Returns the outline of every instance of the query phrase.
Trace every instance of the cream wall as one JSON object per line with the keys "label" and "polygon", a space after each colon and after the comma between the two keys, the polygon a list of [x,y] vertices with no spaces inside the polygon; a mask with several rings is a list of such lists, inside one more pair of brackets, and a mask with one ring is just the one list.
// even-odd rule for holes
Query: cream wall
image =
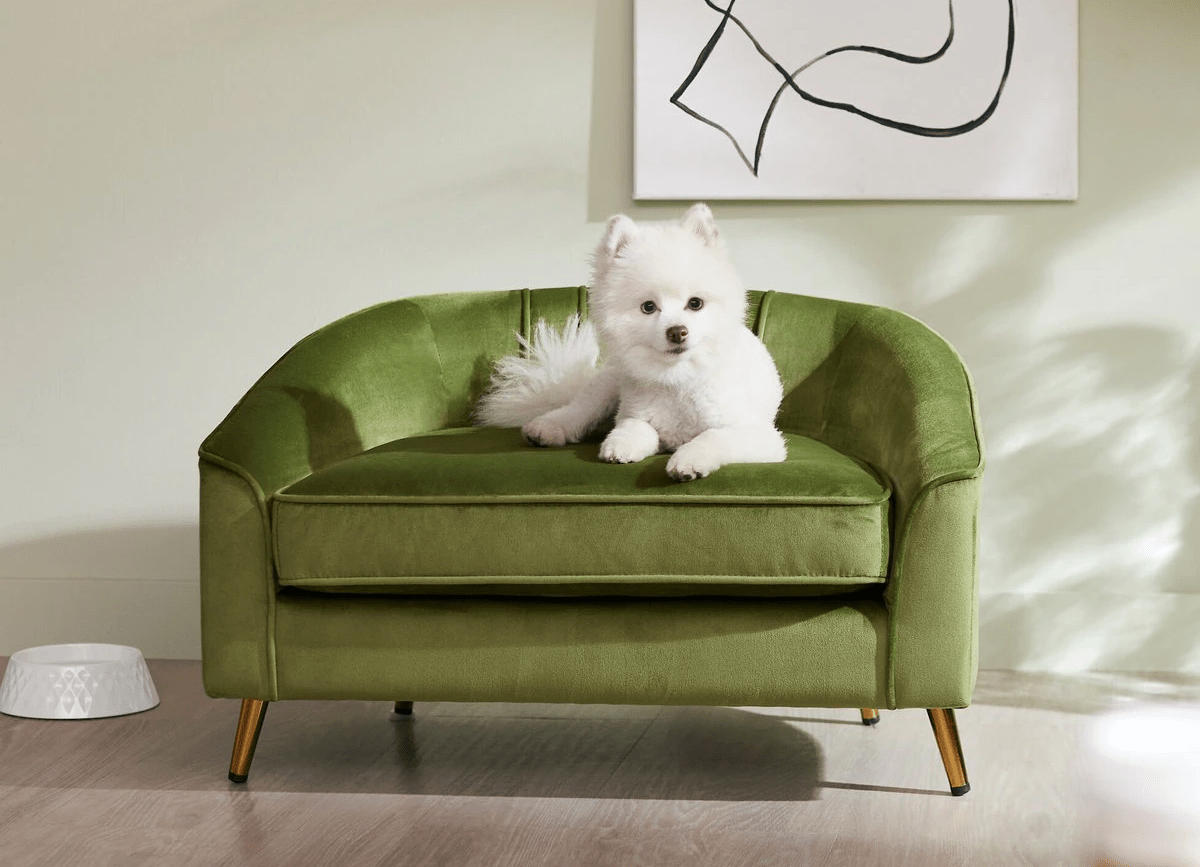
{"label": "cream wall", "polygon": [[[132,642],[151,656],[198,656],[195,448],[251,381],[300,336],[341,314],[403,294],[582,283],[601,219],[617,210],[652,219],[677,213],[678,206],[633,207],[630,195],[630,0],[412,2],[368,0],[98,0],[86,3],[4,1],[0,7],[0,373],[3,397],[0,460],[0,655],[33,644],[72,640]],[[1200,386],[1200,99],[1200,5],[1186,0],[1083,0],[1081,14],[1081,200],[1075,204],[721,204],[716,215],[749,285],[890,304],[924,319],[958,346],[978,381],[990,454],[982,544],[981,664],[1056,670],[1155,670],[1200,673],[1200,527],[1196,389]]]}

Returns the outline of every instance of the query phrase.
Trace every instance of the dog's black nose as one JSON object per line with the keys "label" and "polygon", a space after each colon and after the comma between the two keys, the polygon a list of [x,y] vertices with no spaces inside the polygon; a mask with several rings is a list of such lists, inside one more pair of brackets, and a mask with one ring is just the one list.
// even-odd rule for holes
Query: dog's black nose
{"label": "dog's black nose", "polygon": [[682,344],[685,340],[688,334],[686,327],[681,325],[671,326],[665,331],[669,341],[675,344]]}

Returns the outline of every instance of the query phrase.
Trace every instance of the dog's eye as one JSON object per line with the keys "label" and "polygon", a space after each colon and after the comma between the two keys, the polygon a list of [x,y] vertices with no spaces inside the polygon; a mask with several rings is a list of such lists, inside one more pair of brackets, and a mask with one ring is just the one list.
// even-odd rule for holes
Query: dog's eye
{"label": "dog's eye", "polygon": [[652,301],[646,301],[642,303],[641,308],[642,312],[646,314],[653,314],[657,309],[656,304]]}
{"label": "dog's eye", "polygon": [[704,305],[704,301],[698,297],[692,297],[687,304],[688,309],[695,311],[701,309]]}

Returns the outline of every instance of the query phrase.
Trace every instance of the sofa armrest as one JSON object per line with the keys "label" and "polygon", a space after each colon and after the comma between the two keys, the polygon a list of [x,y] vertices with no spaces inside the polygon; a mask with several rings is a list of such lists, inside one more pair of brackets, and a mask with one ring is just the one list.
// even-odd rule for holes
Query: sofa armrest
{"label": "sofa armrest", "polygon": [[893,543],[886,594],[889,611],[889,698],[892,707],[960,707],[969,704],[975,677],[977,649],[977,526],[984,453],[974,386],[960,358],[944,339],[911,317],[885,307],[865,310],[835,349],[836,361],[822,416],[821,438],[883,472],[893,488]]}
{"label": "sofa armrest", "polygon": [[898,311],[876,307],[864,312],[836,349],[836,369],[826,397],[821,436],[886,473],[893,484],[901,512],[906,512],[928,486],[982,475],[984,455],[974,386],[961,359],[946,341],[922,323]]}
{"label": "sofa armrest", "polygon": [[320,468],[387,441],[442,426],[446,419],[447,396],[441,373],[438,350],[428,321],[417,303],[406,299],[373,307],[332,323],[302,340],[269,369],[201,445],[200,457],[243,473],[263,498]]}
{"label": "sofa armrest", "polygon": [[276,693],[273,642],[275,571],[271,540],[269,501],[277,491],[325,466],[389,440],[440,427],[446,422],[447,399],[437,348],[428,322],[418,304],[406,299],[371,308],[331,324],[301,341],[261,377],[200,447],[200,531],[202,642],[205,687],[211,696],[273,699]]}

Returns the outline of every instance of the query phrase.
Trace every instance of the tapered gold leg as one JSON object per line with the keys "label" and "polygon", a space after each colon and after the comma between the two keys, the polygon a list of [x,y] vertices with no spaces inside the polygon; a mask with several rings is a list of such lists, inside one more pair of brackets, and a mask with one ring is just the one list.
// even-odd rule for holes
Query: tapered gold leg
{"label": "tapered gold leg", "polygon": [[863,724],[872,726],[878,724],[880,717],[877,709],[871,708],[865,708],[860,710]]}
{"label": "tapered gold leg", "polygon": [[970,789],[953,709],[929,709],[928,713],[947,775],[952,796],[964,796]]}
{"label": "tapered gold leg", "polygon": [[413,713],[413,701],[396,701],[394,704],[394,708],[393,712],[397,715],[407,716]]}
{"label": "tapered gold leg", "polygon": [[243,783],[247,780],[249,770],[262,726],[268,702],[263,700],[245,699],[242,703],[235,738],[228,779],[236,783]]}

